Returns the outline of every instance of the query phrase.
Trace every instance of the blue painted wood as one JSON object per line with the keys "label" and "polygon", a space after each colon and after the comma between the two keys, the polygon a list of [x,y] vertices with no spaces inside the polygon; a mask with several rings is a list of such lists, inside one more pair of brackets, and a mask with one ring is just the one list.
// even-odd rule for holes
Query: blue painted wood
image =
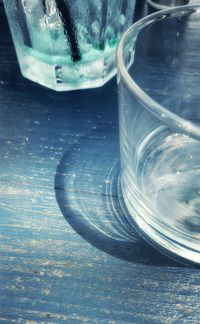
{"label": "blue painted wood", "polygon": [[[103,88],[63,93],[56,93],[41,87],[23,78],[20,73],[3,9],[1,8],[0,17],[0,200],[0,323],[111,323],[200,323],[200,309],[199,305],[200,289],[199,269],[181,265],[163,255],[140,238],[135,231],[124,207],[119,189],[118,111],[117,104],[117,88],[115,78]],[[138,18],[144,10],[142,2],[138,1],[136,16]]]}

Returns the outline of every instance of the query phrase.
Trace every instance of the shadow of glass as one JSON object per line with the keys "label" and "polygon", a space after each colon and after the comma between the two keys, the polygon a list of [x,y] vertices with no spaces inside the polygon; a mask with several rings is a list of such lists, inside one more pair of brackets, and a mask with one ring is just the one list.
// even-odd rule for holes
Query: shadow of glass
{"label": "shadow of glass", "polygon": [[96,130],[84,137],[67,151],[63,156],[57,168],[55,179],[55,191],[58,204],[64,216],[75,231],[91,244],[97,248],[109,254],[122,259],[136,263],[149,265],[170,266],[180,266],[177,262],[163,255],[138,235],[134,228],[133,220],[126,210],[120,191],[119,176],[120,178],[120,169],[118,147],[117,141],[113,139],[112,131],[108,136],[103,136],[101,131]]}

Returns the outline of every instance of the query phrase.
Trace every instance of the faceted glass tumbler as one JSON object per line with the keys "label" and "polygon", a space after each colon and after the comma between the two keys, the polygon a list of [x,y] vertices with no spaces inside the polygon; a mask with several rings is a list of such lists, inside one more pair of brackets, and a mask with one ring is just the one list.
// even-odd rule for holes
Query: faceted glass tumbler
{"label": "faceted glass tumbler", "polygon": [[120,145],[121,159],[121,184],[124,200],[135,224],[145,238],[172,254],[177,255],[193,262],[200,263],[200,54],[200,5],[189,5],[160,11],[144,18],[136,23],[126,31],[122,37],[117,50],[119,101]]}
{"label": "faceted glass tumbler", "polygon": [[16,50],[22,74],[29,79],[50,88],[60,91],[87,88],[91,88],[101,86],[114,76],[116,72],[115,55],[116,47],[123,31],[132,23],[135,5],[135,0],[25,0],[4,0],[4,4]]}

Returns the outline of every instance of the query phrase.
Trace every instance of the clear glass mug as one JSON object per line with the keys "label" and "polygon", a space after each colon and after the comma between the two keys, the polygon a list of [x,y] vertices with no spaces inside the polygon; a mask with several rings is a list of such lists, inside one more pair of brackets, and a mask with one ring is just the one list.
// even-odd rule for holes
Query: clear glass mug
{"label": "clear glass mug", "polygon": [[115,53],[118,42],[123,31],[132,24],[135,4],[135,0],[25,0],[3,0],[16,50],[22,74],[29,79],[45,86],[59,91],[86,88],[91,88],[101,86],[116,74]]}
{"label": "clear glass mug", "polygon": [[124,200],[134,222],[144,236],[167,251],[194,262],[200,263],[200,55],[200,5],[189,5],[160,11],[146,17],[136,23],[125,32],[120,41],[117,52],[119,99],[120,147],[121,157],[121,184]]}

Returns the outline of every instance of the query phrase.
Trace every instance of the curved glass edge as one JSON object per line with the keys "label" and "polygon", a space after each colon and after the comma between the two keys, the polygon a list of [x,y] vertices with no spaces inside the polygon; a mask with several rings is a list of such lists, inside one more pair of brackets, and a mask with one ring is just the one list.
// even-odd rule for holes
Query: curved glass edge
{"label": "curved glass edge", "polygon": [[137,98],[143,106],[165,124],[166,124],[172,129],[189,136],[195,139],[200,140],[200,128],[193,123],[188,120],[181,117],[174,113],[169,111],[168,109],[161,105],[149,96],[131,77],[125,65],[124,60],[124,46],[127,39],[134,36],[135,40],[133,43],[137,41],[137,36],[141,30],[153,23],[164,19],[168,17],[178,17],[181,15],[197,12],[200,8],[200,3],[195,5],[186,5],[172,8],[160,11],[147,16],[143,18],[131,26],[122,36],[118,45],[116,55],[117,65],[119,74],[129,89]]}
{"label": "curved glass edge", "polygon": [[159,2],[157,3],[156,4],[155,0],[147,0],[147,3],[154,8],[158,10],[161,10],[166,9],[170,7],[185,5],[189,3],[189,0],[181,0],[182,3],[180,5],[180,2],[175,0],[171,1],[170,0],[170,4],[169,2],[168,4],[166,0],[166,4],[160,4]]}

